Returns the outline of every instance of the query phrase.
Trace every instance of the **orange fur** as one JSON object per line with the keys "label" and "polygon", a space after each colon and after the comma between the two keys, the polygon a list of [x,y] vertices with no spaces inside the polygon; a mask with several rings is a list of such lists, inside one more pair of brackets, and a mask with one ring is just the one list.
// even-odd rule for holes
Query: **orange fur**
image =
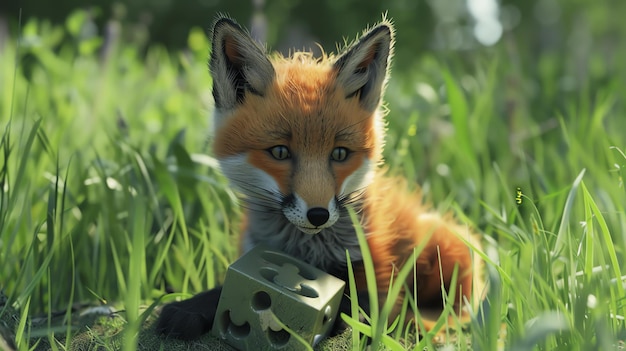
{"label": "orange fur", "polygon": [[[414,270],[405,283],[408,288],[395,302],[390,321],[400,312],[404,295],[414,296],[421,314],[418,324],[432,330],[442,309],[445,295],[452,289],[457,292],[452,306],[463,322],[468,318],[464,300],[476,303],[484,288],[480,272],[480,259],[470,249],[480,247],[476,235],[449,215],[441,216],[424,205],[419,192],[409,192],[403,179],[387,177],[381,166],[385,130],[381,102],[388,75],[394,42],[393,25],[386,20],[366,31],[358,40],[339,55],[315,59],[309,53],[296,53],[288,58],[277,56],[270,58],[235,21],[220,17],[214,26],[210,67],[214,82],[215,126],[214,151],[223,172],[241,193],[246,211],[242,233],[242,251],[261,244],[294,256],[343,279],[348,279],[347,250],[354,266],[358,289],[362,292],[367,289],[363,258],[354,226],[345,208],[354,204],[366,234],[373,262],[380,306],[384,305],[392,280],[397,283],[397,273],[407,264]],[[221,288],[217,287],[187,300],[164,306],[156,328],[160,333],[182,338],[194,338],[212,328]],[[339,309],[349,314],[350,305],[344,297]],[[359,298],[359,306],[366,310],[372,306]],[[334,326],[338,332],[343,327],[341,319],[336,319]],[[456,285],[451,286],[455,270],[459,273]],[[415,247],[424,248],[414,260]]]}
{"label": "orange fur", "polygon": [[[443,306],[441,286],[444,285],[446,292],[455,287],[456,295],[453,309],[459,313],[462,322],[468,322],[467,310],[462,308],[465,300],[476,305],[484,287],[479,268],[483,265],[478,255],[473,255],[468,247],[460,237],[464,238],[476,248],[480,249],[478,236],[448,216],[442,216],[426,207],[418,192],[407,193],[404,180],[379,175],[369,188],[363,217],[368,219],[364,226],[368,235],[367,240],[375,266],[378,290],[382,293],[381,299],[383,302],[390,283],[404,264],[414,264],[414,269],[407,282],[408,287],[413,287],[413,276],[417,281],[417,291],[409,291],[405,293],[417,296],[418,307],[426,314],[421,318],[427,329],[432,328]],[[411,261],[414,249],[426,240],[428,241],[415,262]],[[457,287],[450,286],[449,281],[455,269],[458,265]],[[402,300],[398,300],[390,319],[394,319],[399,311]]]}
{"label": "orange fur", "polygon": [[[451,289],[456,289],[454,308],[463,320],[467,320],[467,311],[462,308],[465,300],[470,301],[483,290],[484,284],[475,270],[481,262],[477,255],[473,255],[466,241],[476,248],[480,248],[479,240],[467,227],[459,224],[449,215],[443,216],[431,211],[423,202],[418,192],[408,192],[404,179],[386,177],[383,170],[377,167],[381,161],[385,130],[382,113],[378,109],[370,112],[360,104],[358,98],[346,98],[349,94],[338,81],[335,57],[327,56],[317,60],[307,53],[297,53],[290,57],[275,56],[270,61],[275,73],[273,80],[261,94],[247,94],[220,126],[214,142],[214,152],[219,159],[246,153],[248,163],[272,177],[283,194],[296,193],[311,207],[326,207],[330,199],[338,195],[347,178],[368,161],[376,168],[374,179],[367,187],[362,198],[361,216],[375,268],[381,306],[386,298],[390,283],[404,264],[414,265],[414,270],[407,283],[411,288],[416,278],[417,291],[407,291],[402,294],[416,294],[419,309],[440,311],[443,305],[442,294]],[[273,158],[266,150],[277,145],[285,145],[298,158],[297,162],[286,162]],[[336,147],[345,147],[352,152],[346,162],[328,162],[328,156]],[[378,47],[374,45],[362,58],[356,69],[367,69],[376,58]],[[427,329],[433,328],[437,312],[422,319]],[[411,261],[415,246],[428,242],[415,262]],[[364,271],[357,271],[358,289],[366,289]],[[238,57],[234,45],[228,44],[225,53],[231,57]],[[458,281],[455,287],[449,286],[454,269],[458,269]],[[399,299],[390,318],[395,318],[403,302]],[[258,225],[247,221],[247,227]]]}

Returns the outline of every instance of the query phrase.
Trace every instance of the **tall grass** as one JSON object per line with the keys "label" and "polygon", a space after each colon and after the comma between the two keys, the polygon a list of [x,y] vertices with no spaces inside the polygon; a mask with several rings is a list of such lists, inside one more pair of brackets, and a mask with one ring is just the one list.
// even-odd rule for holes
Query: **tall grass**
{"label": "tall grass", "polygon": [[[237,256],[238,210],[232,193],[217,169],[208,144],[211,81],[206,69],[207,43],[201,30],[191,31],[188,51],[171,53],[157,46],[142,50],[115,38],[85,37],[80,29],[88,20],[81,11],[72,14],[64,28],[33,20],[25,23],[19,36],[0,49],[0,285],[10,301],[0,306],[1,325],[12,330],[20,350],[32,347],[64,349],[80,343],[76,336],[85,326],[75,310],[84,304],[106,304],[124,312],[123,342],[101,333],[90,344],[129,350],[137,348],[140,331],[155,304],[176,298],[176,293],[162,298],[166,292],[195,293],[219,283],[228,264]],[[491,287],[468,332],[449,339],[451,349],[559,350],[616,349],[626,337],[625,255],[626,251],[626,118],[624,64],[614,64],[604,72],[578,79],[574,88],[560,88],[552,83],[563,77],[580,77],[574,66],[558,64],[569,52],[544,52],[536,58],[511,37],[500,46],[461,55],[453,53],[423,54],[410,69],[395,71],[387,92],[389,131],[385,156],[391,170],[421,185],[425,196],[441,210],[452,211],[484,235],[486,268]],[[386,330],[384,305],[381,313],[371,326],[354,321],[352,348],[365,348],[367,334],[390,349],[439,347],[429,335],[420,339],[398,327]],[[589,53],[589,62],[604,61],[603,51]],[[613,54],[624,59],[624,47]]]}
{"label": "tall grass", "polygon": [[[2,205],[0,214],[0,280],[11,301],[28,315],[68,310],[74,303],[102,300],[113,301],[125,307],[130,322],[136,320],[141,305],[162,295],[166,288],[178,291],[193,292],[217,283],[226,264],[232,260],[234,252],[230,217],[238,212],[233,208],[232,195],[216,172],[214,160],[201,154],[205,149],[208,107],[202,104],[210,90],[210,79],[199,62],[200,53],[190,52],[171,55],[158,46],[149,50],[144,61],[137,49],[112,43],[107,57],[80,48],[83,42],[78,38],[63,42],[64,30],[31,20],[24,25],[20,47],[13,41],[1,50],[3,95],[0,105],[2,113]],[[70,327],[71,312],[65,322]]]}

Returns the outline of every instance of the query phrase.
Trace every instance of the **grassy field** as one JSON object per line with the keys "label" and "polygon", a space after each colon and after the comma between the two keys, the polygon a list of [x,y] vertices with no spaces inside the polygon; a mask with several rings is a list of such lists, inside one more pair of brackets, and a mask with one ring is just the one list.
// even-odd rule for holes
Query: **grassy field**
{"label": "grassy field", "polygon": [[[183,294],[192,294],[220,283],[227,265],[235,259],[239,212],[232,192],[217,169],[210,150],[211,81],[206,64],[208,44],[201,29],[191,31],[188,50],[179,53],[152,46],[145,54],[134,46],[97,37],[81,39],[82,12],[70,16],[65,28],[40,22],[26,21],[19,36],[0,46],[0,290],[0,349],[14,338],[17,349],[194,349],[201,344],[164,343],[149,333],[153,307]],[[452,210],[483,234],[491,290],[469,331],[458,335],[442,348],[465,350],[623,350],[626,337],[626,202],[626,46],[599,45],[580,51],[576,45],[537,51],[523,45],[525,41],[510,35],[495,47],[465,52],[422,53],[410,67],[395,70],[387,92],[389,130],[385,155],[391,170],[421,185],[426,196],[442,210]],[[434,348],[429,337],[417,341],[402,330],[392,330],[382,342],[390,350]],[[347,347],[364,348],[357,331]],[[332,340],[320,347],[337,348]]]}

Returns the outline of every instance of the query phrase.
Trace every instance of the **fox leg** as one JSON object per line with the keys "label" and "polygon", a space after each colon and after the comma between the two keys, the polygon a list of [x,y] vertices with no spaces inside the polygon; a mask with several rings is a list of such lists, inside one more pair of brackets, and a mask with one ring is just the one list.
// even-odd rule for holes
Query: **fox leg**
{"label": "fox leg", "polygon": [[188,340],[197,338],[211,330],[221,294],[221,287],[219,287],[197,294],[189,299],[178,302],[171,303],[164,306],[159,317],[156,328],[156,332],[169,337]]}

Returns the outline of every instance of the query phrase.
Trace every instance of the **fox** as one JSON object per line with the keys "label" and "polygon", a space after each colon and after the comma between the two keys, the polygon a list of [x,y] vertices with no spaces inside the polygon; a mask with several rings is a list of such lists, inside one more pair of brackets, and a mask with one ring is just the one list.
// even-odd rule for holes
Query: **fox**
{"label": "fox", "polygon": [[[401,313],[404,298],[415,297],[420,319],[416,324],[428,331],[433,328],[443,309],[445,296],[453,289],[456,293],[453,305],[457,321],[469,321],[470,307],[478,302],[484,283],[480,275],[481,259],[473,251],[481,249],[479,236],[467,225],[462,224],[450,214],[440,214],[427,204],[419,190],[411,190],[406,179],[390,175],[382,160],[386,129],[383,95],[388,82],[395,41],[395,31],[392,22],[385,17],[337,54],[322,53],[320,58],[307,51],[296,51],[289,55],[269,54],[233,19],[222,15],[213,25],[209,68],[213,81],[213,151],[222,172],[240,196],[243,213],[240,250],[244,252],[260,244],[288,254],[348,282],[350,264],[356,281],[358,304],[365,315],[370,311],[363,253],[358,240],[357,225],[363,229],[373,264],[379,307],[386,301],[388,292],[401,267],[407,264],[413,266],[401,294],[393,304],[390,321]],[[211,330],[221,292],[220,286],[182,301],[167,304],[161,310],[156,329],[160,334],[181,339],[194,339]],[[346,288],[339,311],[350,315],[350,295]],[[335,326],[336,333],[346,329],[348,324],[338,317]],[[355,209],[359,223],[352,222],[349,208]],[[422,248],[416,258],[416,247]]]}

